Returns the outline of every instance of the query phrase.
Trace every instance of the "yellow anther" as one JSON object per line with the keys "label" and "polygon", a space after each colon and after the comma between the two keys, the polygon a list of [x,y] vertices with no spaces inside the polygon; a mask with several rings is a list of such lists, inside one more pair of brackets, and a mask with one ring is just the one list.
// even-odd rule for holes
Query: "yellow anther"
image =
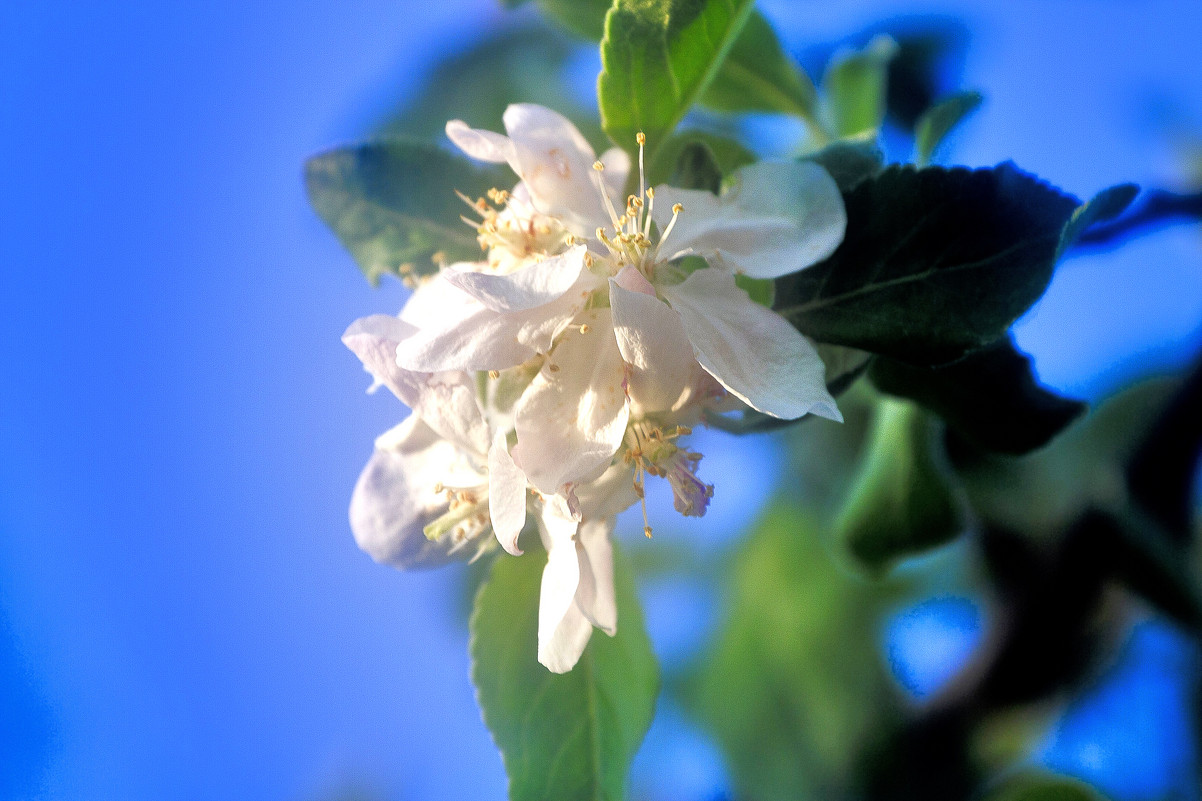
{"label": "yellow anther", "polygon": [[680,202],[673,205],[672,210],[674,214],[680,214],[683,210],[683,206]]}
{"label": "yellow anther", "polygon": [[444,490],[444,485],[441,483],[436,483],[433,488],[433,492],[436,494],[441,494]]}
{"label": "yellow anther", "polygon": [[647,538],[650,539],[652,538],[652,528],[648,525],[644,527],[644,533]]}
{"label": "yellow anther", "polygon": [[556,364],[551,363],[547,365],[549,370],[552,373],[560,371],[560,367]]}
{"label": "yellow anther", "polygon": [[580,324],[580,334],[587,334],[590,328],[587,324]]}
{"label": "yellow anther", "polygon": [[647,187],[646,194],[648,198],[653,199],[654,197],[654,187]]}
{"label": "yellow anther", "polygon": [[489,378],[494,380],[499,379],[501,373],[497,370],[489,370],[488,373]]}
{"label": "yellow anther", "polygon": [[596,160],[592,165],[593,169],[599,172],[603,171],[605,168],[604,164],[600,160]]}

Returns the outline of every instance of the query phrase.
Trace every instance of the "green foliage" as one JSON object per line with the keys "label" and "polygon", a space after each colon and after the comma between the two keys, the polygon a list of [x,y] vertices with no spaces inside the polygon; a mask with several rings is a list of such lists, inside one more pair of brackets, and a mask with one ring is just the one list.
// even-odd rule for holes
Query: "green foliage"
{"label": "green foliage", "polygon": [[824,342],[846,345],[915,363],[931,365],[950,362],[999,339],[1013,322],[1041,296],[1051,278],[1063,230],[1078,203],[1008,163],[995,168],[982,170],[892,167],[862,182],[844,196],[848,219],[846,239],[830,258],[801,272],[777,280],[777,309],[805,335]]}
{"label": "green foliage", "polygon": [[846,194],[865,179],[875,176],[882,169],[884,162],[884,155],[874,138],[862,140],[845,140],[834,142],[820,150],[804,156],[803,160],[812,161],[820,165],[832,176],[841,192]]}
{"label": "green foliage", "polygon": [[485,721],[502,754],[509,780],[510,801],[617,801],[625,797],[626,777],[630,763],[651,722],[658,688],[658,668],[646,631],[629,569],[617,553],[615,561],[615,581],[618,604],[618,633],[612,639],[597,631],[573,671],[557,676],[536,662],[540,578],[546,559],[542,553],[529,553],[519,558],[498,556],[490,578],[478,593],[471,621],[472,678]]}
{"label": "green foliage", "polygon": [[996,789],[985,796],[985,801],[1105,801],[1091,786],[1078,780],[1063,776],[1031,772],[1027,772],[1009,779]]}
{"label": "green foliage", "polygon": [[654,163],[657,150],[713,80],[754,7],[752,0],[617,0],[606,18],[605,35],[601,43],[602,71],[598,80],[598,98],[603,128],[616,144],[633,153],[637,131],[647,134],[647,161]]}
{"label": "green foliage", "polygon": [[952,489],[946,467],[939,463],[936,427],[919,407],[909,402],[882,399],[878,405],[864,460],[836,525],[837,537],[860,563],[873,573],[883,573],[898,560],[949,542],[961,532],[963,525],[958,501]]}
{"label": "green foliage", "polygon": [[1101,191],[1075,211],[1063,232],[1059,247],[1059,254],[1063,254],[1088,228],[1096,223],[1105,222],[1118,216],[1131,204],[1140,191],[1136,184],[1120,184]]}
{"label": "green foliage", "polygon": [[874,361],[869,374],[874,384],[882,391],[913,400],[942,417],[952,428],[974,445],[985,450],[1015,455],[1027,453],[1043,446],[1085,411],[1085,404],[1058,396],[1038,385],[1029,360],[1007,338],[975,352],[961,360],[942,367],[917,366],[882,357]]}
{"label": "green foliage", "polygon": [[306,163],[305,180],[311,204],[353,256],[373,286],[382,274],[402,274],[410,266],[419,272],[433,268],[432,257],[439,252],[449,261],[478,258],[480,251],[473,232],[459,217],[467,209],[454,193],[455,189],[471,197],[483,196],[490,187],[512,184],[512,174],[501,168],[483,169],[431,145],[394,141],[339,148],[313,157]]}
{"label": "green foliage", "polygon": [[827,68],[822,80],[824,102],[824,119],[829,130],[838,138],[843,138],[869,134],[879,129],[885,117],[888,67],[897,51],[897,45],[890,36],[876,36],[862,51],[847,51],[836,54]]}
{"label": "green foliage", "polygon": [[726,175],[738,168],[756,161],[755,155],[737,141],[715,133],[699,130],[686,130],[668,137],[656,152],[654,161],[647,163],[647,178],[649,187],[665,182],[680,186],[674,182],[674,174],[686,149],[699,145],[708,149],[721,175]]}
{"label": "green foliage", "polygon": [[684,680],[684,700],[689,711],[703,721],[721,744],[739,796],[769,801],[836,798],[855,788],[858,755],[895,721],[898,711],[878,653],[876,623],[883,599],[876,586],[862,583],[838,568],[823,551],[818,530],[794,505],[776,505],[734,558],[729,575],[729,611],[712,648],[699,659],[696,673]]}
{"label": "green foliage", "polygon": [[378,134],[382,138],[404,137],[423,140],[442,138],[447,120],[461,119],[474,127],[499,130],[505,107],[514,102],[534,102],[553,108],[569,117],[585,136],[595,143],[604,140],[593,108],[584,108],[571,91],[565,76],[566,65],[579,48],[547,25],[529,24],[521,27],[504,29],[441,63],[420,84],[420,92],[389,119]]}
{"label": "green foliage", "polygon": [[788,113],[817,125],[817,92],[811,80],[783,50],[772,26],[760,13],[751,14],[729,53],[722,67],[701,99],[701,104],[716,110],[734,112],[759,111]]}
{"label": "green foliage", "polygon": [[676,165],[669,182],[673,186],[686,189],[703,189],[717,195],[721,187],[722,172],[712,149],[703,142],[697,141],[686,143],[681,149],[676,161]]}
{"label": "green foliage", "polygon": [[925,166],[930,163],[935,152],[944,139],[955,127],[980,106],[983,100],[982,95],[976,92],[969,91],[955,94],[930,108],[919,117],[915,129],[915,162],[920,166]]}

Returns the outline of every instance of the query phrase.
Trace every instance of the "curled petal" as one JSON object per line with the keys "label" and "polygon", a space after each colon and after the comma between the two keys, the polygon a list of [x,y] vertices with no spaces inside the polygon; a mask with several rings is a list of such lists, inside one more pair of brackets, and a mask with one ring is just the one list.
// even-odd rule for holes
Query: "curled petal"
{"label": "curled petal", "polygon": [[656,297],[623,289],[616,280],[611,279],[610,298],[614,332],[622,357],[632,367],[628,382],[630,398],[648,412],[672,410],[686,393],[691,385],[697,362],[679,314]]}
{"label": "curled petal", "polygon": [[509,453],[506,434],[498,430],[488,454],[489,476],[489,506],[491,522],[497,539],[504,549],[511,554],[517,556],[523,553],[516,544],[526,521],[526,477],[516,465]]}
{"label": "curled petal", "polygon": [[446,124],[445,131],[449,139],[466,154],[478,160],[495,163],[513,162],[514,157],[513,143],[505,136],[491,131],[471,128],[461,120],[451,120]]}
{"label": "curled petal", "polygon": [[[560,218],[576,233],[591,234],[596,227],[609,224],[609,216],[593,178],[594,150],[570,121],[556,112],[536,104],[515,104],[508,107],[503,117],[505,126],[514,147],[514,160],[510,162],[529,190],[532,201],[538,210]],[[619,186],[626,180],[624,171],[619,180],[615,177]]]}
{"label": "curled petal", "polygon": [[440,566],[472,552],[449,535],[432,542],[424,534],[423,527],[448,510],[448,502],[444,493],[434,493],[434,487],[439,478],[452,473],[453,465],[461,459],[454,445],[440,437],[417,416],[413,415],[377,441],[377,448],[362,472],[353,491],[349,512],[350,524],[358,546],[378,562],[390,564],[401,569],[416,569]]}
{"label": "curled petal", "polygon": [[500,274],[470,270],[448,270],[444,273],[447,281],[477,300],[487,308],[499,312],[523,311],[547,304],[563,296],[576,282],[584,265],[585,246],[579,245],[571,248],[562,254],[530,264],[509,274]]}
{"label": "curled petal", "polygon": [[611,518],[606,520],[589,520],[581,523],[577,530],[576,547],[580,565],[580,577],[576,595],[577,604],[591,624],[613,637],[617,629],[617,615],[613,568],[613,548],[610,537],[615,521]]}
{"label": "curled petal", "polygon": [[605,469],[622,441],[629,416],[629,409],[624,388],[624,366],[615,340],[609,309],[594,309],[581,314],[575,319],[588,328],[565,335],[515,407],[515,424],[518,440],[513,452],[514,458],[534,486],[547,495],[557,494],[564,485],[593,479]]}
{"label": "curled petal", "polygon": [[662,230],[671,221],[673,204],[680,203],[683,207],[659,255],[665,259],[693,253],[716,261],[754,278],[773,278],[797,271],[828,257],[838,246],[844,236],[846,216],[841,194],[832,178],[816,163],[794,162],[761,162],[741,168],[735,174],[735,183],[719,197],[701,190],[683,190],[668,186],[657,187],[653,217]]}
{"label": "curled petal", "polygon": [[396,355],[398,365],[405,369],[427,371],[463,370],[474,371],[508,369],[549,350],[553,341],[585,304],[598,279],[590,273],[584,271],[569,290],[552,302],[531,309],[509,312],[494,311],[460,290],[454,289],[470,301],[467,315],[452,306],[445,319],[432,322],[398,344]]}
{"label": "curled petal", "polygon": [[713,268],[695,270],[682,284],[662,288],[663,295],[679,313],[697,359],[703,367],[729,391],[757,410],[784,419],[792,419],[811,413],[841,421],[841,416],[824,382],[825,366],[812,345],[779,315],[753,302],[736,284],[733,273]]}
{"label": "curled petal", "polygon": [[586,646],[593,627],[576,602],[576,593],[581,581],[580,564],[575,538],[578,524],[573,519],[545,511],[538,519],[540,534],[548,555],[548,562],[543,572],[540,591],[538,638],[538,660],[552,672],[563,673],[571,670]]}
{"label": "curled petal", "polygon": [[483,454],[488,442],[488,428],[477,402],[475,385],[470,376],[460,371],[434,373],[406,370],[397,365],[395,356],[398,343],[417,332],[415,327],[397,318],[385,315],[375,315],[354,321],[342,336],[343,343],[357,355],[379,384],[386,386],[404,403],[412,408],[433,430],[469,451]]}

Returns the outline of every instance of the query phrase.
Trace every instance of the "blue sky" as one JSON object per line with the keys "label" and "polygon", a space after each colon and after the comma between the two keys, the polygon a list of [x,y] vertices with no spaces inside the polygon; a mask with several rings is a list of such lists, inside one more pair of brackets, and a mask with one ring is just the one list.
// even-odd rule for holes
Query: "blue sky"
{"label": "blue sky", "polygon": [[[396,284],[373,292],[307,206],[299,176],[306,155],[365,132],[440,57],[505,18],[491,0],[435,4],[376,2],[155,3],[9,3],[0,9],[0,147],[5,156],[0,209],[0,797],[305,799],[361,779],[397,798],[502,799],[505,780],[467,681],[466,642],[450,574],[401,574],[375,566],[356,549],[347,529],[345,503],[374,436],[396,422],[403,410],[385,394],[365,398],[366,377],[337,339],[354,317],[398,308],[404,295]],[[989,99],[955,141],[955,160],[981,166],[1008,159],[1081,196],[1125,179],[1160,185],[1172,176],[1170,152],[1147,112],[1155,100],[1170,98],[1202,119],[1202,82],[1196,55],[1202,23],[1192,1],[1034,0],[1002,4],[959,2],[774,2],[764,3],[793,47],[838,39],[901,11],[960,15],[973,33],[963,81]],[[1196,227],[1164,231],[1114,254],[1070,261],[1018,334],[1049,383],[1092,397],[1131,370],[1177,364],[1197,345],[1202,317],[1202,240]]]}

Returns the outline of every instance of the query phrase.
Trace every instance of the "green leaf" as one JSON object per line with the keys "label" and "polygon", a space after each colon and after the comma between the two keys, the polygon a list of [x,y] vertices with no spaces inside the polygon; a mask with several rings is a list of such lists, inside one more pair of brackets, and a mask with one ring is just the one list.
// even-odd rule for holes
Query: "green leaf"
{"label": "green leaf", "polygon": [[672,186],[686,189],[705,190],[717,195],[721,188],[722,173],[713,150],[703,142],[691,142],[684,145],[677,158],[675,168],[669,182]]}
{"label": "green leaf", "polygon": [[593,41],[598,41],[603,37],[606,14],[613,4],[612,0],[537,0],[537,4],[544,15],[565,27],[568,30],[577,35]]}
{"label": "green leaf", "polygon": [[1030,772],[1012,778],[985,796],[985,801],[1103,801],[1102,796],[1090,786],[1078,780],[1064,776]]}
{"label": "green leaf", "polygon": [[1086,410],[1085,404],[1056,395],[1038,384],[1031,368],[1030,360],[1006,338],[973,353],[961,360],[942,367],[924,367],[882,357],[875,360],[869,372],[872,381],[881,391],[915,401],[942,418],[973,445],[992,452],[1021,455],[1044,446]]}
{"label": "green leaf", "polygon": [[777,504],[732,558],[728,585],[722,589],[729,609],[712,646],[697,660],[694,673],[683,681],[683,699],[689,711],[702,721],[721,746],[735,786],[734,797],[771,801],[856,797],[858,769],[867,752],[899,717],[899,710],[878,651],[878,616],[889,600],[878,584],[866,584],[833,562],[824,549],[820,530],[798,508]]}
{"label": "green leaf", "polygon": [[541,573],[547,561],[544,552],[532,552],[520,557],[498,556],[491,577],[478,593],[471,621],[472,677],[485,722],[502,754],[509,779],[510,801],[618,801],[624,797],[628,767],[652,719],[658,687],[658,668],[646,631],[628,566],[615,553],[615,584],[618,607],[618,632],[613,639],[596,630],[575,669],[561,676],[550,672],[536,661],[538,614]]}
{"label": "green leaf", "polygon": [[710,84],[755,6],[751,0],[617,0],[606,18],[605,35],[601,43],[602,71],[598,80],[598,98],[603,128],[615,143],[633,153],[636,135],[640,131],[647,135],[647,160],[654,163],[657,150]]}
{"label": "green leaf", "polygon": [[865,179],[875,176],[883,167],[884,155],[874,138],[866,140],[844,140],[835,142],[818,151],[804,156],[802,160],[815,162],[824,168],[832,176],[841,192],[845,194]]}
{"label": "green leaf", "polygon": [[937,428],[916,404],[884,398],[879,402],[864,461],[836,524],[837,536],[851,555],[872,573],[883,574],[897,561],[949,542],[964,529],[960,509],[944,467],[937,456]]}
{"label": "green leaf", "polygon": [[770,23],[759,12],[754,12],[748,19],[721,68],[701,99],[702,104],[715,110],[731,112],[761,111],[788,113],[817,125],[817,92],[811,80],[782,48],[778,38]]}
{"label": "green leaf", "polygon": [[982,170],[892,167],[860,183],[844,197],[848,221],[845,240],[830,258],[801,272],[777,280],[777,309],[805,335],[821,342],[841,344],[919,364],[945,364],[999,339],[1013,322],[1041,296],[1051,279],[1063,229],[1078,202],[1009,164]]}
{"label": "green leaf", "polygon": [[654,160],[646,163],[648,185],[653,186],[666,182],[674,185],[672,178],[675,171],[685,150],[693,145],[703,145],[710,151],[721,174],[726,175],[738,168],[757,161],[755,155],[737,141],[711,132],[699,130],[687,130],[670,136],[655,153]]}
{"label": "green leaf", "polygon": [[1078,207],[1065,227],[1061,237],[1058,253],[1063,254],[1088,228],[1096,223],[1108,221],[1120,215],[1133,201],[1139,192],[1139,186],[1128,183],[1110,187],[1098,193],[1086,203]]}
{"label": "green leaf", "polygon": [[449,261],[479,258],[480,250],[474,231],[459,218],[467,209],[453,193],[457,190],[471,197],[483,196],[490,187],[511,185],[514,177],[502,168],[483,169],[434,146],[397,141],[340,148],[313,157],[306,163],[305,178],[311,204],[353,256],[373,286],[382,274],[402,274],[412,269],[420,272],[432,267],[432,257],[439,252]]}
{"label": "green leaf", "polygon": [[983,98],[978,92],[969,91],[958,93],[942,101],[923,113],[916,123],[915,132],[915,161],[920,166],[925,166],[930,162],[936,150],[947,135],[964,119],[981,105]]}
{"label": "green leaf", "polygon": [[886,35],[877,35],[862,51],[845,51],[835,54],[822,79],[824,102],[824,116],[827,126],[836,137],[842,138],[874,132],[880,128],[885,116],[888,66],[898,50],[893,39]]}

